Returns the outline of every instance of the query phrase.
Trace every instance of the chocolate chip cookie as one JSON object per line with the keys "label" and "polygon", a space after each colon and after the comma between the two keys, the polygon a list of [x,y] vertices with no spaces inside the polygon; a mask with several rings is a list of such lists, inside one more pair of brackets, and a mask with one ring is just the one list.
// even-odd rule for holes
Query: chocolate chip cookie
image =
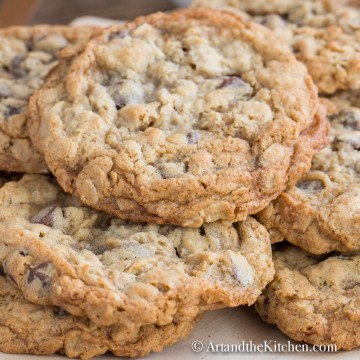
{"label": "chocolate chip cookie", "polygon": [[0,29],[0,170],[18,172],[41,173],[48,171],[43,156],[36,151],[28,136],[26,127],[26,112],[28,104],[28,100],[32,93],[40,87],[49,71],[55,67],[58,62],[58,51],[69,45],[73,45],[81,43],[91,35],[91,29],[82,29],[66,27],[36,26],[32,27],[13,27],[5,29]]}
{"label": "chocolate chip cookie", "polygon": [[273,276],[273,269],[269,236],[265,228],[252,218],[238,224],[212,223],[199,229],[157,225],[128,223],[86,207],[73,197],[63,193],[53,178],[37,175],[27,175],[17,182],[8,182],[0,190],[0,263],[11,281],[18,286],[28,301],[42,305],[56,305],[76,316],[86,316],[101,327],[120,323],[125,327],[141,326],[150,324],[167,325],[181,316],[193,319],[201,312],[222,307],[253,303]]}
{"label": "chocolate chip cookie", "polygon": [[[264,28],[230,12],[201,9],[192,9],[140,18],[128,24],[111,27],[90,42],[84,51],[72,61],[64,62],[32,100],[31,114],[31,137],[46,158],[49,167],[65,190],[78,196],[84,203],[123,219],[174,224],[190,227],[196,227],[219,220],[244,220],[247,215],[258,212],[279,195],[289,181],[298,179],[309,167],[309,159],[320,143],[312,143],[304,152],[300,149],[303,142],[298,140],[318,121],[313,120],[320,107],[315,88],[303,65],[296,61],[291,52]],[[295,147],[306,156],[295,161]],[[325,131],[320,137],[322,144],[327,137]],[[321,130],[326,120],[323,116]]]}
{"label": "chocolate chip cookie", "polygon": [[360,242],[359,238],[360,230],[360,102],[360,94],[356,92],[345,92],[330,98],[337,107],[336,113],[331,117],[331,144],[314,157],[311,171],[298,181],[296,185],[288,188],[285,192],[268,207],[258,215],[258,219],[268,228],[272,236],[272,241],[276,242],[285,238],[292,243],[314,254],[321,254],[333,251],[347,252],[352,251],[360,251]]}
{"label": "chocolate chip cookie", "polygon": [[24,298],[22,293],[8,280],[0,266],[0,351],[5,353],[50,355],[59,352],[73,358],[89,359],[95,356],[101,355],[109,351],[120,357],[142,357],[153,351],[157,352],[162,351],[164,347],[172,345],[180,339],[188,335],[197,319],[178,319],[171,323],[163,326],[149,325],[134,328],[130,330],[121,326],[99,327],[84,317],[76,317],[57,307],[44,306],[32,304]]}
{"label": "chocolate chip cookie", "polygon": [[360,255],[339,256],[334,254],[324,257],[312,255],[291,245],[273,252],[276,271],[274,279],[259,298],[256,304],[256,310],[265,321],[277,325],[279,329],[291,338],[297,341],[303,341],[319,345],[324,344],[336,344],[338,350],[343,349],[349,350],[360,346]]}
{"label": "chocolate chip cookie", "polygon": [[298,59],[306,64],[314,81],[322,93],[331,94],[339,90],[345,90],[349,89],[356,90],[360,89],[360,28],[359,24],[360,12],[359,6],[350,1],[320,0],[277,0],[273,1],[263,0],[254,1],[240,0],[196,0],[193,5],[227,6],[234,9],[248,12],[254,20],[270,28],[285,42],[292,48]]}

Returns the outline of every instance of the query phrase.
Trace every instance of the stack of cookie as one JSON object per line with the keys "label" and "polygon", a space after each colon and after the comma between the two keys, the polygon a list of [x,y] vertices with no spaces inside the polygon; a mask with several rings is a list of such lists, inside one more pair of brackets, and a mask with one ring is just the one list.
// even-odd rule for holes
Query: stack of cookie
{"label": "stack of cookie", "polygon": [[[344,4],[333,9],[320,0],[306,2],[323,8],[320,14],[303,12],[304,25],[288,22],[286,33],[296,34],[297,40],[289,43],[258,23],[277,16],[276,7],[287,10],[280,15],[290,19],[300,12],[303,1],[295,6],[264,4],[256,14],[245,8],[246,1],[230,2],[255,16],[253,21],[235,11],[197,7],[168,14],[155,14],[103,30],[46,26],[0,29],[0,168],[2,172],[0,184],[0,351],[12,353],[51,354],[57,352],[85,359],[110,351],[119,356],[139,357],[160,350],[187,335],[204,312],[229,306],[255,304],[263,317],[297,340],[321,343],[334,342],[345,349],[358,346],[359,257],[347,253],[357,250],[357,190],[359,125],[355,93],[347,91],[327,100],[320,99],[306,67],[293,55],[294,43],[313,40],[318,48],[326,45],[311,32],[327,31],[326,26],[336,26],[355,39],[356,32],[346,28],[355,9]],[[339,82],[328,70],[314,78],[322,93],[358,86],[355,78],[349,74],[356,53],[348,45],[346,54],[354,55]],[[310,255],[289,244],[272,252],[271,244],[285,239],[315,254]],[[331,147],[323,149],[329,143],[328,111],[333,123]],[[335,56],[326,64],[335,72],[340,70]],[[296,51],[313,74],[314,67]],[[317,256],[334,251],[343,253],[339,255]]]}
{"label": "stack of cookie", "polygon": [[[206,0],[207,5],[227,7],[231,11],[245,11],[247,17],[272,29],[280,39],[290,47],[296,55],[307,67],[323,98],[328,102],[331,124],[331,144],[313,158],[311,170],[295,184],[291,185],[269,206],[257,215],[257,219],[268,229],[273,243],[278,243],[273,254],[276,271],[275,278],[257,301],[256,308],[263,319],[278,326],[280,330],[295,340],[319,344],[336,343],[339,349],[350,349],[360,346],[360,134],[360,3],[348,0],[297,0],[279,1],[259,0],[250,2],[245,0]],[[193,5],[205,4],[205,1],[196,0]],[[284,239],[293,245],[283,245]]]}

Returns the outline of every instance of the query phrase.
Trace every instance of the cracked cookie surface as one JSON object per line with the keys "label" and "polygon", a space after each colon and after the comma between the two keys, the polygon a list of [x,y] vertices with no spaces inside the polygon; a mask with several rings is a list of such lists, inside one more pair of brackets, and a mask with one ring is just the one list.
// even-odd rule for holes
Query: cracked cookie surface
{"label": "cracked cookie surface", "polygon": [[333,251],[345,252],[360,251],[360,242],[359,238],[360,226],[360,97],[358,92],[344,92],[330,98],[337,108],[336,113],[331,116],[331,144],[313,158],[311,171],[298,181],[296,185],[290,187],[256,217],[267,227],[271,235],[273,243],[285,238],[290,242],[314,254],[321,254]]}
{"label": "cracked cookie surface", "polygon": [[238,224],[214,223],[205,225],[200,229],[129,223],[85,207],[75,198],[62,192],[55,180],[45,176],[27,175],[17,182],[8,182],[0,190],[0,263],[8,276],[20,289],[28,301],[42,305],[56,305],[77,316],[86,316],[98,325],[122,324],[127,327],[151,324],[162,325],[169,324],[179,317],[194,319],[201,312],[222,307],[253,303],[273,276],[270,241],[266,229],[252,218]]}
{"label": "cracked cookie surface", "polygon": [[[297,168],[294,158],[295,147],[301,147],[300,136],[312,126],[319,107],[316,91],[303,65],[297,62],[289,50],[262,27],[248,22],[233,13],[202,9],[155,15],[139,19],[126,25],[109,28],[91,41],[84,51],[72,61],[64,62],[32,100],[31,127],[32,138],[46,158],[47,163],[63,188],[81,198],[84,203],[124,219],[197,227],[218,220],[243,220],[248,215],[260,211],[285,188],[291,172],[293,181],[302,175],[306,166]],[[309,155],[298,162],[309,161]]]}
{"label": "cracked cookie surface", "polygon": [[197,319],[176,319],[171,323],[164,326],[149,325],[130,329],[119,326],[99,327],[84,317],[76,317],[57,307],[44,306],[32,304],[25,299],[20,291],[5,276],[0,266],[0,351],[13,354],[25,354],[50,355],[59,352],[71,358],[89,359],[103,354],[109,351],[117,356],[126,357],[142,357],[153,351],[159,352],[187,335],[191,330]]}
{"label": "cracked cookie surface", "polygon": [[29,96],[42,85],[46,76],[58,63],[58,52],[69,45],[75,45],[81,43],[90,36],[92,30],[66,27],[41,25],[32,27],[13,27],[0,30],[0,170],[17,172],[40,173],[48,172],[46,164],[42,155],[36,151],[27,133],[26,114]]}
{"label": "cracked cookie surface", "polygon": [[277,325],[280,330],[294,340],[307,342],[315,344],[337,344],[337,350],[343,349],[349,350],[360,346],[360,255],[339,256],[333,255],[322,257],[312,255],[291,245],[273,252],[276,272],[274,280],[267,287],[257,301],[256,310],[265,321]]}
{"label": "cracked cookie surface", "polygon": [[345,90],[349,89],[356,90],[360,89],[360,28],[359,24],[360,10],[359,6],[350,1],[320,0],[301,0],[297,1],[287,0],[272,1],[262,0],[255,1],[237,0],[199,0],[194,1],[194,5],[225,6],[234,9],[248,12],[252,19],[266,26],[275,32],[275,34],[292,48],[298,59],[306,64],[313,79],[321,93],[332,94],[339,90]]}

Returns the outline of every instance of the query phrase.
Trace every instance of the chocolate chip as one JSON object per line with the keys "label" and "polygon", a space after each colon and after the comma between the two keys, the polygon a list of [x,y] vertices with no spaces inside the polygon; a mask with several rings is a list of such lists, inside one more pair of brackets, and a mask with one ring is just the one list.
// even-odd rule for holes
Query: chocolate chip
{"label": "chocolate chip", "polygon": [[113,218],[104,214],[99,214],[99,215],[94,225],[95,228],[99,228],[99,229],[104,231],[109,229],[108,228],[112,225],[111,224]]}
{"label": "chocolate chip", "polygon": [[359,287],[360,286],[360,282],[356,282],[352,281],[354,282],[350,282],[344,285],[343,288],[345,290],[351,290],[355,288],[355,287]]}
{"label": "chocolate chip", "polygon": [[32,223],[40,224],[51,227],[54,225],[55,217],[55,210],[60,207],[56,206],[58,205],[53,205],[42,210],[29,221]]}
{"label": "chocolate chip", "polygon": [[17,78],[21,78],[25,76],[26,75],[26,71],[25,70],[21,68],[21,65],[24,60],[24,57],[20,56],[15,56],[12,61],[10,67],[10,72]]}
{"label": "chocolate chip", "polygon": [[121,81],[116,84],[111,86],[108,91],[114,102],[117,110],[121,110],[124,106],[132,104],[139,104],[144,102],[144,94],[142,88],[136,83],[132,81],[128,80],[129,81]]}
{"label": "chocolate chip", "polygon": [[224,79],[218,88],[219,89],[227,87],[243,87],[247,85],[240,77],[234,76],[229,76]]}
{"label": "chocolate chip", "polygon": [[11,117],[12,116],[16,115],[20,113],[21,109],[16,107],[10,106],[9,106],[4,113],[5,120],[6,119],[7,119]]}
{"label": "chocolate chip", "polygon": [[320,180],[305,180],[303,181],[299,181],[296,186],[301,189],[304,190],[312,192],[317,193],[324,189],[325,187],[324,183]]}
{"label": "chocolate chip", "polygon": [[2,265],[0,265],[0,276],[5,276],[6,274],[4,269]]}
{"label": "chocolate chip", "polygon": [[31,42],[27,42],[26,45],[27,51],[29,52],[33,51],[33,43]]}
{"label": "chocolate chip", "polygon": [[28,284],[30,284],[36,279],[37,279],[41,282],[43,287],[45,287],[49,285],[51,281],[51,278],[43,272],[39,271],[45,269],[50,265],[50,262],[46,262],[33,266],[29,267],[28,277],[27,280]]}
{"label": "chocolate chip", "polygon": [[116,32],[109,35],[109,41],[111,41],[115,39],[122,39],[128,36],[129,35],[129,31],[127,30],[122,30],[117,32]]}
{"label": "chocolate chip", "polygon": [[287,13],[283,13],[285,14],[281,14],[279,15],[281,19],[282,19],[286,22],[288,22],[289,18],[289,14]]}
{"label": "chocolate chip", "polygon": [[54,307],[53,310],[54,315],[57,317],[64,317],[69,315],[69,313],[65,310],[61,308],[57,307]]}
{"label": "chocolate chip", "polygon": [[352,146],[354,150],[359,151],[360,151],[360,139],[354,139],[350,141],[349,142],[351,146]]}
{"label": "chocolate chip", "polygon": [[101,255],[105,253],[105,252],[109,250],[109,248],[104,245],[103,246],[100,242],[99,244],[92,244],[92,245],[89,250],[91,250],[92,253],[96,255]]}
{"label": "chocolate chip", "polygon": [[347,111],[343,110],[345,111],[341,111],[336,117],[343,123],[345,127],[351,130],[360,131],[360,119],[357,119],[355,114],[351,111]]}
{"label": "chocolate chip", "polygon": [[188,143],[191,144],[197,144],[200,139],[200,135],[199,133],[195,131],[192,131],[190,132],[186,135]]}
{"label": "chocolate chip", "polygon": [[360,139],[358,139],[354,136],[353,138],[338,138],[336,139],[332,142],[331,147],[333,151],[337,151],[341,150],[342,147],[346,145],[346,144],[351,146],[354,150],[359,151],[360,151]]}
{"label": "chocolate chip", "polygon": [[199,232],[201,236],[205,236],[206,234],[206,232],[204,227],[200,227]]}

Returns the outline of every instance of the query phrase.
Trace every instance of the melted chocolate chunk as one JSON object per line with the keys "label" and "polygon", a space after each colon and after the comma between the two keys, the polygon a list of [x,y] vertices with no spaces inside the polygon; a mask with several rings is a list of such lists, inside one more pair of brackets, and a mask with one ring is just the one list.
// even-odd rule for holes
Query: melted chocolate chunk
{"label": "melted chocolate chunk", "polygon": [[360,119],[357,119],[355,114],[351,111],[342,111],[338,114],[340,115],[337,115],[346,128],[351,130],[360,131]]}
{"label": "melted chocolate chunk", "polygon": [[29,267],[28,277],[27,280],[28,284],[30,284],[36,279],[38,279],[41,283],[43,287],[45,287],[49,285],[51,281],[51,278],[46,274],[41,271],[42,270],[46,269],[50,264],[50,262],[46,262],[33,266]]}
{"label": "melted chocolate chunk", "polygon": [[109,41],[111,41],[115,39],[122,39],[128,36],[129,35],[129,31],[127,30],[123,30],[110,34],[109,39]]}
{"label": "melted chocolate chunk", "polygon": [[345,285],[343,288],[345,290],[351,290],[355,288],[360,286],[360,282],[350,282],[346,284]]}
{"label": "melted chocolate chunk", "polygon": [[352,138],[343,138],[345,139],[339,138],[335,139],[331,144],[331,147],[333,151],[337,151],[341,150],[341,148],[347,145],[350,145],[354,150],[359,151],[360,151],[360,137],[358,140],[355,136]]}
{"label": "melted chocolate chunk", "polygon": [[4,269],[3,266],[0,265],[0,276],[5,276],[6,274]]}
{"label": "melted chocolate chunk", "polygon": [[100,214],[96,221],[96,222],[94,225],[95,228],[98,228],[104,231],[108,230],[108,229],[111,225],[112,219],[113,219],[112,217],[105,214]]}
{"label": "melted chocolate chunk", "polygon": [[282,19],[286,22],[288,22],[289,18],[289,13],[283,13],[285,14],[281,14],[279,15],[281,19]]}
{"label": "melted chocolate chunk", "polygon": [[21,68],[21,65],[24,60],[24,57],[20,56],[15,56],[12,61],[10,67],[10,72],[17,78],[21,78],[26,76],[26,72],[25,70]]}
{"label": "melted chocolate chunk", "polygon": [[355,139],[349,142],[351,146],[352,146],[354,150],[359,151],[360,151],[360,139]]}
{"label": "melted chocolate chunk", "polygon": [[231,76],[225,78],[218,88],[219,89],[227,87],[242,87],[246,86],[246,83],[239,77],[235,76]]}
{"label": "melted chocolate chunk", "polygon": [[21,109],[16,107],[10,106],[9,106],[4,113],[5,120],[6,119],[7,119],[11,117],[12,116],[16,115],[20,113]]}
{"label": "melted chocolate chunk", "polygon": [[53,310],[54,315],[57,317],[64,317],[69,315],[69,313],[65,310],[61,308],[57,307],[54,307]]}
{"label": "melted chocolate chunk", "polygon": [[200,135],[199,133],[195,131],[192,131],[190,132],[186,135],[188,143],[191,144],[196,144],[198,143],[200,139]]}
{"label": "melted chocolate chunk", "polygon": [[295,185],[300,189],[312,192],[317,193],[324,189],[325,187],[324,183],[320,180],[303,180],[305,181],[300,181]]}
{"label": "melted chocolate chunk", "polygon": [[42,210],[30,220],[31,223],[35,223],[40,224],[51,227],[54,225],[55,217],[55,211],[58,207],[57,205],[53,205]]}

